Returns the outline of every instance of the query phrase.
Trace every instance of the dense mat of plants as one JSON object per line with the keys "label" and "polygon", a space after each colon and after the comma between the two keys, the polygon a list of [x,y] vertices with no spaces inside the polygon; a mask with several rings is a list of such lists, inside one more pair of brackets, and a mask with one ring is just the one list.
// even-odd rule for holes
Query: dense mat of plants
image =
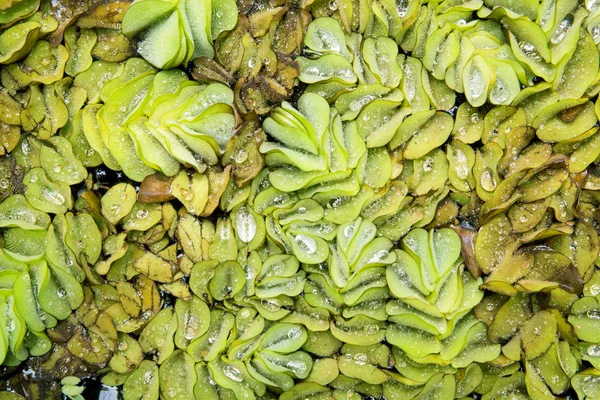
{"label": "dense mat of plants", "polygon": [[600,2],[593,0],[167,0],[3,0],[0,9],[0,399],[93,399],[90,379],[100,379],[103,389],[128,400],[266,400],[553,399],[557,398],[600,399],[600,131]]}

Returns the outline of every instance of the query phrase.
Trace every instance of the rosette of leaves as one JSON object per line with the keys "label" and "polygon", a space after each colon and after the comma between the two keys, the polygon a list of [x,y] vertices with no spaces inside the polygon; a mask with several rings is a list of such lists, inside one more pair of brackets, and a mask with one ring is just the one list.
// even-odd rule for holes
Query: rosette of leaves
{"label": "rosette of leaves", "polygon": [[[177,301],[175,311],[170,307],[161,311],[140,335],[140,344],[143,350],[154,345],[161,356],[155,361],[143,360],[121,379],[114,375],[105,377],[104,381],[123,385],[123,395],[125,399],[138,398],[142,395],[157,399],[159,395],[166,398],[199,398],[216,399],[226,395],[232,398],[258,398],[267,394],[267,388],[289,390],[294,386],[294,378],[306,378],[311,371],[313,360],[307,353],[299,350],[307,338],[306,330],[300,325],[284,323],[265,324],[264,319],[251,308],[241,308],[235,318],[231,313],[218,310],[210,311],[202,300],[196,298],[190,302]],[[128,360],[135,358],[128,347]],[[141,348],[133,351],[141,355]],[[183,376],[180,371],[189,371]]]}
{"label": "rosette of leaves", "polygon": [[[98,288],[98,294],[104,298],[102,307],[115,319],[117,330],[126,334],[143,327],[138,344],[130,338],[119,333],[119,338],[126,342],[110,362],[113,372],[104,378],[105,384],[122,385],[125,399],[142,395],[140,382],[145,382],[143,392],[150,396],[176,396],[172,393],[187,393],[186,396],[215,396],[220,392],[236,394],[238,398],[265,393],[265,384],[288,389],[294,385],[293,378],[305,378],[311,370],[312,360],[308,354],[299,350],[306,339],[306,331],[298,322],[312,326],[309,319],[310,307],[298,307],[293,316],[273,325],[272,321],[282,318],[286,314],[274,313],[271,304],[284,297],[273,292],[289,274],[295,260],[292,255],[284,258],[273,255],[262,260],[256,251],[246,253],[262,244],[265,232],[256,214],[249,214],[248,208],[238,207],[232,214],[232,220],[226,219],[220,220],[215,227],[208,221],[198,223],[190,214],[173,220],[177,227],[173,228],[182,244],[185,255],[199,262],[191,268],[189,279],[191,292],[178,298],[174,307],[167,307],[154,315],[142,308],[140,318],[148,313],[151,319],[139,319],[140,325],[118,323],[121,314],[143,307],[147,299],[137,299],[118,275],[139,272],[143,282],[150,271],[152,279],[159,280],[160,265],[165,264],[166,250],[153,255],[136,249],[133,243],[129,243],[129,249],[134,248],[134,252],[114,261],[106,277],[116,279],[117,294],[108,284]],[[167,376],[183,368],[197,371],[184,381],[170,380]],[[156,361],[143,361],[143,354],[156,354]],[[245,253],[249,259],[241,264],[237,260],[242,261]],[[300,292],[305,280],[299,279]],[[102,204],[112,210],[108,201]],[[289,346],[283,342],[282,338],[290,341]],[[227,307],[221,311],[219,303]],[[296,271],[299,264],[295,261]]]}
{"label": "rosette of leaves", "polygon": [[[251,307],[256,309],[262,317],[270,321],[281,320],[285,322],[300,323],[313,330],[326,330],[329,323],[328,310],[312,308],[303,301],[292,301],[305,289],[307,271],[301,269],[299,259],[306,260],[312,255],[302,253],[296,244],[292,245],[291,240],[298,235],[307,241],[319,239],[319,246],[324,243],[322,237],[332,238],[335,234],[336,225],[317,222],[312,224],[310,214],[314,215],[314,211],[308,212],[307,219],[293,218],[292,213],[288,214],[290,223],[282,226],[270,219],[265,220],[244,203],[233,209],[230,219],[221,219],[217,224],[215,232],[207,250],[210,260],[202,261],[193,267],[190,277],[190,287],[196,295],[210,302],[218,301],[223,302],[229,307]],[[309,207],[308,202],[299,202],[298,207]],[[317,236],[318,230],[322,230],[321,236]]]}
{"label": "rosette of leaves", "polygon": [[[0,203],[0,225],[2,229],[1,274],[3,283],[2,300],[3,323],[2,328],[1,354],[4,365],[17,365],[31,354],[39,356],[48,351],[52,345],[44,331],[55,326],[58,320],[67,319],[83,300],[83,291],[80,283],[85,279],[89,264],[95,263],[99,254],[101,235],[92,217],[86,213],[76,214],[45,206],[67,201],[61,193],[61,188],[47,180],[42,168],[30,170],[26,177],[26,195],[16,194]],[[41,209],[56,214],[53,219]],[[70,192],[62,194],[71,198]]]}
{"label": "rosette of leaves", "polygon": [[239,10],[238,22],[234,29],[220,36],[215,42],[215,61],[202,56],[193,61],[192,77],[204,81],[217,81],[234,86],[235,104],[242,114],[265,114],[282,101],[290,99],[297,84],[298,68],[293,59],[302,52],[302,41],[308,24],[312,18],[308,8],[310,2],[288,0],[273,2],[266,0],[246,0],[237,2]]}
{"label": "rosette of leaves", "polygon": [[[229,393],[235,398],[256,398],[265,394],[266,386],[288,390],[294,386],[294,378],[305,379],[311,371],[312,358],[305,352],[299,350],[307,339],[306,329],[299,324],[267,321],[253,308],[244,307],[233,310],[210,308],[201,298],[194,296],[189,299],[178,299],[174,307],[168,307],[159,312],[145,327],[139,336],[139,343],[123,336],[128,345],[120,347],[110,364],[114,372],[104,377],[104,382],[113,385],[123,384],[124,399],[136,398],[144,394],[158,399],[159,393],[166,398],[177,398],[181,396],[219,398],[219,393]],[[200,281],[206,274],[206,263],[197,266],[199,272],[192,275],[192,288],[197,295],[202,292]],[[214,277],[205,289],[207,294],[223,279],[223,269],[232,268],[231,264],[223,263],[216,268]],[[156,353],[156,360],[143,360],[143,353]],[[173,371],[187,370],[191,373],[184,376]]]}
{"label": "rosette of leaves", "polygon": [[156,68],[167,69],[187,64],[192,59],[200,56],[214,58],[213,41],[223,32],[233,29],[237,22],[238,9],[234,0],[215,1],[195,0],[165,1],[142,0],[133,3],[127,10],[122,22],[122,31],[125,36],[138,39],[137,46],[138,53]]}
{"label": "rosette of leaves", "polygon": [[373,125],[367,122],[372,115],[374,120],[381,116],[380,104],[375,102],[372,107],[367,106],[358,121],[344,122],[336,109],[330,108],[322,97],[309,92],[300,97],[297,109],[286,103],[273,111],[263,124],[264,131],[276,141],[267,141],[259,148],[265,155],[265,163],[273,169],[260,175],[255,179],[254,189],[249,200],[258,213],[268,212],[274,207],[283,208],[300,199],[312,198],[324,208],[324,219],[338,224],[360,216],[371,219],[391,213],[402,201],[406,194],[406,188],[402,182],[392,180],[399,172],[395,165],[396,161],[384,146],[394,134],[393,125],[403,118],[407,111],[394,102],[382,102],[391,108],[389,115],[395,115],[395,121],[388,124],[381,120]]}
{"label": "rosette of leaves", "polygon": [[[120,298],[111,309],[111,315],[118,320],[117,329],[127,333],[137,330],[151,319],[160,309],[160,297],[154,298],[159,288],[178,298],[191,298],[191,292],[187,280],[195,263],[208,259],[211,255],[209,245],[215,237],[215,225],[210,221],[197,218],[182,208],[178,211],[168,202],[143,202],[136,199],[136,191],[131,184],[122,183],[111,187],[100,200],[92,194],[87,195],[95,210],[97,217],[105,222],[109,228],[103,246],[101,259],[94,265],[96,284],[104,283],[102,276],[117,289],[110,289],[111,299]],[[135,292],[145,293],[131,305],[124,300]]]}
{"label": "rosette of leaves", "polygon": [[436,79],[445,80],[449,87],[459,92],[464,92],[469,102],[475,106],[481,106],[487,101],[493,104],[510,104],[520,92],[521,85],[531,85],[533,76],[539,77],[552,84],[561,99],[580,98],[597,79],[598,69],[598,54],[592,35],[581,26],[589,12],[577,3],[564,1],[541,6],[538,18],[535,8],[532,21],[521,17],[530,13],[520,9],[517,13],[505,11],[513,7],[501,2],[493,6],[501,25],[491,20],[472,20],[470,12],[482,5],[476,2],[454,7],[446,2],[437,8],[421,9],[423,23],[414,23],[401,43],[404,50],[412,51],[413,56],[422,57],[423,64]]}
{"label": "rosette of leaves", "polygon": [[[94,288],[100,310],[110,316],[114,322],[117,332],[125,334],[129,334],[143,327],[161,310],[162,302],[159,292],[159,287],[164,290],[179,296],[189,296],[189,289],[185,286],[177,290],[177,281],[171,282],[170,278],[158,274],[165,272],[165,265],[173,268],[169,262],[161,257],[150,252],[145,253],[131,243],[128,247],[133,248],[133,252],[138,251],[137,259],[131,260],[131,255],[127,253],[122,259],[116,261],[107,276],[107,285],[100,279]],[[118,268],[127,269],[128,276],[123,277],[118,281],[113,281],[119,272]],[[137,272],[148,263],[149,258],[155,262],[142,272]],[[165,256],[164,252],[159,254]],[[133,267],[130,263],[135,263]]]}
{"label": "rosette of leaves", "polygon": [[[19,121],[21,131],[27,134],[19,137],[19,144],[14,147],[12,154],[17,164],[25,170],[42,166],[51,181],[59,182],[66,185],[73,185],[82,182],[87,174],[85,167],[99,165],[101,161],[100,157],[91,149],[77,123],[73,124],[71,119],[79,112],[85,101],[85,91],[78,87],[74,86],[72,78],[65,78],[44,86],[30,85],[21,93],[14,96],[19,102],[7,102],[7,111],[11,112],[13,122]],[[11,137],[8,137],[6,142],[9,147],[13,146]]]}
{"label": "rosette of leaves", "polygon": [[[349,92],[346,97],[351,99],[350,103],[340,103],[344,106],[345,120],[373,100],[381,98],[409,106],[415,111],[427,110],[431,107],[439,109],[451,109],[455,101],[455,93],[447,87],[443,80],[436,79],[424,68],[420,59],[400,54],[396,42],[391,38],[379,35],[374,37],[362,36],[356,33],[346,37],[338,21],[331,18],[317,18],[309,25],[304,42],[306,55],[296,59],[300,67],[300,81],[309,84],[307,91],[317,93],[328,99],[334,100],[341,94]],[[358,84],[359,90],[353,90]]]}
{"label": "rosette of leaves", "polygon": [[[61,322],[54,328],[48,330],[48,335],[52,341],[52,346],[50,351],[39,357],[31,357],[22,364],[21,368],[5,378],[5,387],[14,397],[7,397],[11,399],[29,399],[60,398],[62,389],[66,389],[65,393],[74,395],[78,391],[82,391],[84,387],[80,386],[67,389],[67,382],[74,376],[88,376],[97,374],[101,367],[106,365],[104,361],[98,366],[97,361],[103,357],[107,361],[116,347],[116,333],[112,320],[105,315],[98,314],[95,308],[87,307],[88,299],[92,297],[89,288],[84,288],[86,301],[79,308],[92,312],[85,317],[85,323],[80,320],[83,316],[79,313],[75,319],[74,314],[66,320]],[[32,370],[36,370],[36,375],[32,377],[27,373]],[[82,335],[84,330],[89,330],[89,334]],[[68,376],[64,381],[65,385],[61,387],[61,381]]]}
{"label": "rosette of leaves", "polygon": [[[393,345],[396,356],[396,369],[409,379],[418,380],[420,371],[431,371],[436,370],[453,372],[453,368],[463,368],[474,362],[487,362],[497,358],[501,347],[488,341],[486,325],[469,312],[483,299],[483,292],[478,288],[482,281],[473,278],[470,273],[464,271],[464,264],[460,256],[461,242],[458,234],[447,228],[427,231],[419,228],[410,231],[401,241],[401,249],[396,250],[396,262],[386,268],[386,275],[391,294],[396,298],[388,302],[386,310],[390,324],[386,332],[386,340]],[[428,366],[431,362],[435,366]]]}
{"label": "rosette of leaves", "polygon": [[[588,84],[596,79],[598,65],[593,63],[596,52],[594,48],[592,35],[582,27],[589,14],[588,10],[577,3],[562,1],[554,4],[546,4],[540,8],[540,14],[536,22],[514,19],[510,15],[502,20],[509,31],[511,46],[516,57],[525,64],[537,75],[548,81],[565,80],[577,86]],[[579,64],[579,68],[575,67],[577,63],[584,60],[590,65]],[[572,76],[572,71],[579,71],[578,77]],[[571,98],[581,97],[583,92]]]}
{"label": "rosette of leaves", "polygon": [[[307,331],[302,325],[287,323],[276,323],[265,329],[253,342],[259,341],[258,346],[250,341],[236,341],[237,346],[230,349],[229,356],[235,359],[241,356],[247,359],[245,363],[250,376],[266,385],[279,388],[285,391],[292,389],[294,385],[293,379],[307,379],[313,367],[313,360],[311,356],[301,349],[307,339]],[[251,346],[256,349],[251,358],[246,356],[247,352],[238,352]],[[246,330],[247,335],[250,331]]]}
{"label": "rosette of leaves", "polygon": [[[403,49],[412,51],[413,56],[422,58],[424,68],[430,71],[435,79],[444,80],[451,89],[464,94],[471,105],[478,107],[487,102],[494,104],[510,104],[520,91],[521,85],[532,84],[533,74],[522,66],[506,41],[500,24],[492,20],[478,20],[466,23],[462,15],[458,13],[440,21],[440,27],[436,30],[426,31],[427,26],[434,26],[444,14],[436,15],[429,11],[427,18],[432,18],[431,22],[413,25],[401,44]],[[428,37],[422,37],[427,32]]]}
{"label": "rosette of leaves", "polygon": [[[284,317],[282,321],[300,323],[312,331],[330,331],[335,340],[358,346],[376,345],[384,338],[386,322],[385,303],[389,295],[386,283],[384,266],[393,262],[392,243],[386,238],[375,238],[376,229],[372,222],[359,218],[355,221],[338,226],[320,220],[310,222],[324,212],[315,201],[303,199],[290,210],[276,210],[273,215],[280,218],[281,224],[267,220],[267,240],[293,255],[282,255],[271,256],[264,261],[255,288],[255,295],[259,298],[272,295],[256,309],[267,319]],[[304,292],[303,299],[292,300],[288,296],[297,291]],[[303,271],[297,272],[299,260],[302,264]],[[288,285],[289,290],[272,291]],[[261,278],[266,274],[274,277],[266,279]],[[257,304],[254,300],[248,299],[252,305]],[[267,282],[272,282],[269,292]],[[294,304],[294,312],[288,309]],[[307,211],[298,213],[303,208]],[[267,306],[267,313],[262,312]]]}
{"label": "rosette of leaves", "polygon": [[[449,197],[450,190],[449,186],[442,184],[447,178],[443,175],[433,179],[441,186],[436,187],[425,194],[417,196],[407,196],[402,199],[399,206],[389,214],[379,216],[373,221],[377,227],[377,234],[393,241],[398,241],[414,227],[439,226],[445,226],[456,222],[456,219],[459,214],[459,204],[469,205],[469,200],[465,201],[459,197],[458,202]],[[446,161],[440,161],[440,158],[434,159],[427,157],[423,161],[431,162],[444,165]],[[427,164],[421,163],[419,167],[425,171],[430,172],[429,168]],[[425,176],[432,177],[429,173]]]}
{"label": "rosette of leaves", "polygon": [[[497,145],[505,151],[500,171],[493,172],[494,184],[498,184],[499,177],[528,167],[524,157],[521,161],[510,160],[508,152],[514,153],[512,157],[524,155],[543,145],[544,151],[535,165],[548,160],[552,150],[557,153],[570,157],[569,170],[573,173],[581,172],[593,162],[589,159],[593,157],[595,145],[584,146],[592,151],[588,154],[582,149],[576,151],[581,145],[594,143],[592,137],[596,132],[594,125],[597,119],[592,110],[594,104],[585,98],[577,99],[563,99],[559,91],[549,83],[542,82],[522,90],[509,106],[487,107],[475,108],[464,102],[457,110],[452,137],[468,144],[481,140],[484,145],[481,149],[491,154],[499,153]],[[490,196],[478,188],[478,195],[485,201]],[[535,140],[535,136],[545,144],[540,144]],[[533,153],[526,156],[531,159]]]}
{"label": "rosette of leaves", "polygon": [[385,277],[385,268],[396,260],[395,254],[392,250],[393,244],[388,238],[376,237],[376,228],[373,222],[359,218],[339,226],[334,240],[329,243],[328,256],[325,260],[327,268],[325,275],[317,270],[310,275],[305,286],[305,298],[311,306],[327,308],[334,316],[330,329],[335,337],[345,343],[362,346],[379,343],[385,334],[385,326],[383,322],[387,320],[385,305],[390,294]]}
{"label": "rosette of leaves", "polygon": [[505,393],[509,393],[516,398],[529,398],[524,380],[524,374],[519,372],[520,364],[500,357],[497,359],[484,364],[472,363],[468,367],[459,369],[455,372],[439,370],[442,368],[434,368],[423,373],[426,383],[422,383],[423,379],[415,381],[396,373],[391,373],[392,378],[383,384],[383,392],[387,399],[394,396],[400,396],[412,399],[417,399],[432,395],[445,399],[476,398],[480,396],[487,399],[502,397]]}
{"label": "rosette of leaves", "polygon": [[[131,179],[140,181],[157,171],[169,177],[177,175],[182,164],[192,166],[198,173],[191,178],[206,182],[206,170],[208,166],[216,165],[224,151],[237,123],[232,106],[233,94],[229,88],[219,83],[203,85],[188,80],[183,71],[175,70],[158,72],[143,60],[134,58],[119,66],[94,63],[97,67],[83,78],[79,83],[90,93],[99,94],[105,105],[87,105],[82,112],[83,133],[92,149],[98,153],[109,168],[123,171]],[[107,80],[99,92],[95,83],[88,80],[99,74],[105,76]],[[202,213],[202,208],[198,207],[193,212]]]}
{"label": "rosette of leaves", "polygon": [[47,40],[39,40],[27,54],[27,56],[18,62],[12,63],[3,68],[0,74],[0,80],[3,86],[12,94],[27,87],[29,84],[50,84],[59,80],[63,77],[65,66],[69,57],[69,53],[65,46],[61,45],[53,48]]}
{"label": "rosette of leaves", "polygon": [[166,177],[159,173],[147,176],[142,182],[138,199],[143,203],[153,203],[177,199],[184,205],[187,211],[195,215],[206,216],[210,216],[218,206],[222,196],[228,187],[238,187],[233,181],[229,186],[230,180],[231,168],[227,167],[223,169],[218,166],[208,168],[204,175],[194,171],[188,171],[182,170],[174,177]]}
{"label": "rosette of leaves", "polygon": [[[486,146],[489,150],[486,154],[477,153],[473,172],[479,197],[485,200],[481,208],[481,219],[483,223],[475,242],[475,253],[478,266],[484,273],[489,274],[485,282],[486,288],[502,293],[549,291],[558,288],[577,294],[581,292],[583,283],[591,277],[598,252],[598,236],[594,228],[584,221],[573,222],[579,188],[581,184],[575,173],[587,167],[592,158],[585,155],[594,147],[586,145],[584,150],[577,141],[567,141],[553,145],[536,140],[536,133],[533,128],[526,126],[526,114],[520,109],[499,107],[490,111],[485,118],[488,122],[497,121]],[[545,247],[529,245],[544,243]],[[503,248],[497,248],[500,240]],[[594,129],[588,135],[596,134]],[[578,241],[578,246],[571,245]]]}
{"label": "rosette of leaves", "polygon": [[[443,82],[433,78],[423,66],[420,59],[398,54],[398,48],[392,39],[384,36],[364,37],[356,33],[346,38],[340,24],[331,18],[318,18],[311,23],[305,38],[306,56],[297,59],[301,68],[300,80],[309,84],[308,91],[315,92],[327,98],[335,99],[339,94],[352,89],[356,86],[378,84],[391,89],[398,89],[389,93],[398,101],[403,101],[417,111],[427,109],[431,106],[440,109],[450,109],[454,103],[454,93]],[[379,86],[366,86],[360,91],[363,95],[368,91],[369,98],[363,98],[363,105],[386,94]],[[355,102],[355,106],[360,106],[360,102]]]}
{"label": "rosette of leaves", "polygon": [[[575,231],[569,226],[563,226],[546,221],[537,226],[538,231],[533,231],[526,235],[515,232],[511,227],[511,222],[505,214],[501,214],[483,226],[476,240],[476,251],[479,251],[478,260],[484,260],[478,264],[491,266],[489,275],[485,281],[485,287],[498,293],[513,294],[520,292],[530,293],[539,291],[550,292],[556,289],[564,290],[570,293],[577,294],[581,293],[582,285],[589,273],[589,258],[584,248],[597,254],[597,236],[590,226],[582,222],[576,225]],[[521,243],[536,239],[548,233],[554,236],[542,247],[526,246],[519,248]],[[497,240],[501,238],[506,240],[505,251],[491,251],[489,240]],[[581,239],[581,249],[571,249],[571,243]],[[492,229],[502,229],[493,234]],[[505,239],[504,234],[511,236]]]}
{"label": "rosette of leaves", "polygon": [[48,356],[47,363],[56,362],[55,358],[68,356],[77,361],[73,362],[75,368],[71,368],[67,371],[56,371],[54,379],[65,376],[65,372],[76,373],[92,373],[113,364],[112,359],[118,351],[120,343],[123,348],[122,342],[126,340],[125,335],[117,331],[117,325],[106,309],[106,304],[100,301],[103,292],[102,288],[95,286],[85,286],[83,292],[83,302],[67,320],[61,322],[55,327],[48,330],[48,335],[56,345]]}
{"label": "rosette of leaves", "polygon": [[581,367],[581,362],[577,348],[578,344],[574,328],[565,317],[574,301],[574,297],[556,292],[545,299],[541,294],[529,294],[519,293],[510,297],[502,295],[486,296],[481,304],[476,307],[475,312],[488,326],[488,336],[492,342],[502,344],[502,353],[508,360],[521,361],[525,368],[524,382],[528,393],[533,397],[542,399],[551,398],[565,393],[571,386],[571,379]]}
{"label": "rosette of leaves", "polygon": [[[309,91],[315,92],[327,98],[335,97],[337,93],[352,89],[358,82],[358,77],[353,68],[354,55],[348,48],[346,36],[339,23],[333,18],[324,17],[315,19],[308,27],[304,40],[305,52],[306,56],[297,57],[296,61],[300,68],[299,81],[309,84]],[[389,62],[391,66],[400,72],[394,57]],[[395,49],[387,48],[386,49],[397,54],[397,46]],[[390,75],[392,80],[397,78]],[[360,36],[357,41],[360,45]]]}
{"label": "rosette of leaves", "polygon": [[371,2],[365,1],[356,3],[351,0],[340,0],[333,3],[322,0],[315,0],[312,5],[312,12],[315,17],[331,17],[337,20],[348,34],[356,32],[367,37],[377,38],[384,35],[398,41],[405,35],[407,30],[415,21],[421,7],[421,0]]}
{"label": "rosette of leaves", "polygon": [[[30,98],[25,108],[20,113],[22,127],[31,131],[33,135],[21,138],[21,145],[14,153],[14,160],[23,174],[21,186],[13,188],[13,195],[5,199],[1,205],[3,262],[5,319],[9,327],[3,334],[4,348],[2,358],[6,364],[14,365],[23,360],[30,354],[40,355],[49,350],[50,344],[44,331],[55,326],[58,320],[64,320],[81,304],[83,297],[81,284],[90,271],[89,265],[98,261],[102,238],[100,229],[91,215],[75,206],[70,186],[82,182],[88,173],[73,152],[73,148],[66,138],[56,135],[56,125],[61,126],[53,117],[63,121],[64,102],[57,93],[60,84],[46,86],[46,96],[32,87],[29,92]],[[46,109],[45,102],[51,105]],[[54,214],[53,219],[47,214]]]}

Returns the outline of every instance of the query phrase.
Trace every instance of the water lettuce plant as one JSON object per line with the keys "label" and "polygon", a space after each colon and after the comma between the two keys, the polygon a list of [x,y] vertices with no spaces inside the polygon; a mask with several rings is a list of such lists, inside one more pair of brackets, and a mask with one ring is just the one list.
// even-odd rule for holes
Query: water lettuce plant
{"label": "water lettuce plant", "polygon": [[499,399],[600,398],[600,166],[600,8],[597,1],[423,0],[7,0],[0,4],[0,383],[0,399],[95,398],[91,388],[116,392],[125,400],[226,400]]}

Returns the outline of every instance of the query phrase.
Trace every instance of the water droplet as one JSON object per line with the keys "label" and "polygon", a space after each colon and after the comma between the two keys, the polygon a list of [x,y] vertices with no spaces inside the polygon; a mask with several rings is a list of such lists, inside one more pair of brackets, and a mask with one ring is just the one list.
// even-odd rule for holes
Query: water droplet
{"label": "water droplet", "polygon": [[327,208],[332,209],[334,209],[338,207],[342,204],[343,200],[341,197],[333,197],[327,204]]}
{"label": "water droplet", "polygon": [[403,18],[407,14],[409,7],[409,0],[398,0],[396,5],[396,9],[399,17]]}
{"label": "water droplet", "polygon": [[183,199],[186,201],[191,201],[193,198],[194,197],[192,192],[188,190],[184,189],[182,189],[181,194],[183,195]]}
{"label": "water droplet", "polygon": [[148,371],[144,374],[143,378],[143,382],[146,384],[150,384],[152,381],[154,376],[152,372],[153,371]]}
{"label": "water droplet", "polygon": [[598,310],[590,310],[588,311],[587,312],[587,317],[591,319],[596,319],[596,320],[600,319],[600,311]]}
{"label": "water droplet", "polygon": [[[324,50],[331,51],[339,53],[341,50],[340,44],[336,38],[333,32],[329,30],[320,28],[315,31],[317,37],[320,41],[320,45]],[[337,8],[337,4],[335,7]]]}
{"label": "water droplet", "polygon": [[41,195],[47,200],[51,203],[57,205],[63,205],[66,201],[64,197],[57,190],[46,187],[42,187],[40,191]]}
{"label": "water droplet", "polygon": [[495,178],[494,178],[492,170],[489,168],[485,168],[480,177],[480,182],[483,189],[489,192],[493,192],[495,189],[497,185]]}
{"label": "water droplet", "polygon": [[485,87],[485,80],[482,71],[478,68],[473,68],[473,66],[470,70],[469,79],[469,83],[468,87],[471,95],[473,98],[477,98],[483,95]]}
{"label": "water droplet", "polygon": [[469,174],[468,161],[466,156],[464,152],[460,149],[455,149],[455,170],[458,178],[462,180],[466,180]]}
{"label": "water droplet", "polygon": [[573,15],[569,14],[565,19],[561,21],[555,30],[550,40],[551,43],[556,45],[562,41],[571,27],[573,20]]}
{"label": "water droplet", "polygon": [[597,296],[599,293],[600,295],[600,284],[592,284],[589,289],[592,296]]}
{"label": "water droplet", "polygon": [[128,349],[128,345],[126,341],[122,340],[118,342],[118,350],[120,351],[124,351]]}
{"label": "water droplet", "polygon": [[362,353],[358,353],[354,355],[354,362],[359,365],[364,365],[368,363],[368,357],[366,354]]}
{"label": "water droplet", "polygon": [[147,210],[140,210],[136,213],[136,217],[139,219],[143,219],[147,217],[149,213]]}
{"label": "water droplet", "polygon": [[307,365],[303,362],[301,361],[291,360],[286,363],[287,368],[293,372],[297,375],[301,375],[305,373],[307,369]]}
{"label": "water droplet", "polygon": [[379,96],[371,95],[366,95],[352,101],[349,106],[350,110],[355,112],[360,110],[367,104],[378,97]]}
{"label": "water droplet", "polygon": [[234,160],[238,163],[242,163],[246,161],[248,158],[248,153],[244,148],[240,148],[235,154],[234,156]]}
{"label": "water droplet", "polygon": [[600,344],[593,344],[595,345],[590,345],[587,350],[588,355],[592,356],[593,357],[600,357]]}
{"label": "water droplet", "polygon": [[429,157],[425,159],[423,163],[423,169],[425,172],[429,172],[433,170],[434,165],[434,161],[433,158]]}
{"label": "water droplet", "polygon": [[184,324],[184,328],[183,335],[186,340],[193,340],[198,329],[199,322],[195,315],[190,311],[186,311],[183,316]]}
{"label": "water droplet", "polygon": [[523,41],[524,42],[519,42],[518,46],[525,56],[532,59],[537,62],[541,62],[543,59],[542,57],[533,44]]}
{"label": "water droplet", "polygon": [[295,327],[289,330],[287,335],[290,340],[293,340],[301,337],[302,335],[302,329],[299,327]]}
{"label": "water droplet", "polygon": [[305,252],[306,254],[310,255],[314,254],[317,250],[317,245],[316,241],[312,238],[306,235],[302,234],[298,234],[295,238],[295,243],[297,244],[301,251]]}
{"label": "water droplet", "polygon": [[249,211],[246,207],[241,207],[236,216],[236,231],[241,241],[248,243],[255,237],[257,229],[257,225],[253,215]]}

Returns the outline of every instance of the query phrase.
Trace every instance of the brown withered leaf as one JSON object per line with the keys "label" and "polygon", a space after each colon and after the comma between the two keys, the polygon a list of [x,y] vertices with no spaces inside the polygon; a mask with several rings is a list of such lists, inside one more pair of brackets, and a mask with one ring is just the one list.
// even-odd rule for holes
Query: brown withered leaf
{"label": "brown withered leaf", "polygon": [[278,25],[275,28],[272,37],[271,45],[273,50],[278,53],[294,56],[299,55],[303,47],[304,33],[306,32],[306,28],[311,21],[312,18],[309,12],[304,10],[290,9],[280,20]]}
{"label": "brown withered leaf", "polygon": [[192,61],[192,67],[191,74],[194,79],[200,81],[215,81],[220,82],[226,85],[231,85],[234,83],[235,79],[224,67],[214,60],[206,57],[198,57]]}
{"label": "brown withered leaf", "polygon": [[209,190],[208,201],[201,216],[209,217],[219,205],[220,199],[229,182],[231,174],[232,166],[230,164],[222,170],[211,166],[207,171],[207,175],[209,183]]}
{"label": "brown withered leaf", "polygon": [[559,113],[559,117],[562,121],[567,122],[571,122],[575,120],[575,119],[584,108],[585,104],[581,104],[583,105],[578,105],[567,109],[562,111]]}
{"label": "brown withered leaf", "polygon": [[25,189],[23,182],[23,169],[17,165],[14,158],[10,156],[0,158],[0,202],[1,202],[12,195],[18,193],[23,193]]}
{"label": "brown withered leaf", "polygon": [[268,101],[275,103],[279,103],[285,100],[289,97],[289,93],[276,79],[265,77],[259,75],[257,78],[258,83],[263,93]]}
{"label": "brown withered leaf", "polygon": [[476,260],[475,255],[475,241],[476,231],[472,229],[460,227],[451,227],[454,231],[458,233],[461,239],[461,255],[463,258],[465,265],[474,278],[477,279],[481,276],[481,271]]}
{"label": "brown withered leaf", "polygon": [[160,173],[157,173],[147,176],[142,182],[137,196],[137,200],[142,203],[160,203],[172,200],[174,197],[171,192],[171,186],[173,179],[172,177],[168,177]]}
{"label": "brown withered leaf", "polygon": [[262,143],[266,140],[266,136],[264,132],[257,121],[247,121],[227,144],[226,150],[222,158],[222,166],[232,166],[232,173],[238,186],[241,186],[253,179],[264,167],[264,160],[262,155],[259,150]]}
{"label": "brown withered leaf", "polygon": [[234,74],[239,70],[244,54],[244,47],[242,43],[242,39],[247,33],[248,19],[241,12],[236,27],[232,30],[223,34],[216,40],[214,45],[216,58],[219,64],[223,66],[228,70],[230,74]]}

